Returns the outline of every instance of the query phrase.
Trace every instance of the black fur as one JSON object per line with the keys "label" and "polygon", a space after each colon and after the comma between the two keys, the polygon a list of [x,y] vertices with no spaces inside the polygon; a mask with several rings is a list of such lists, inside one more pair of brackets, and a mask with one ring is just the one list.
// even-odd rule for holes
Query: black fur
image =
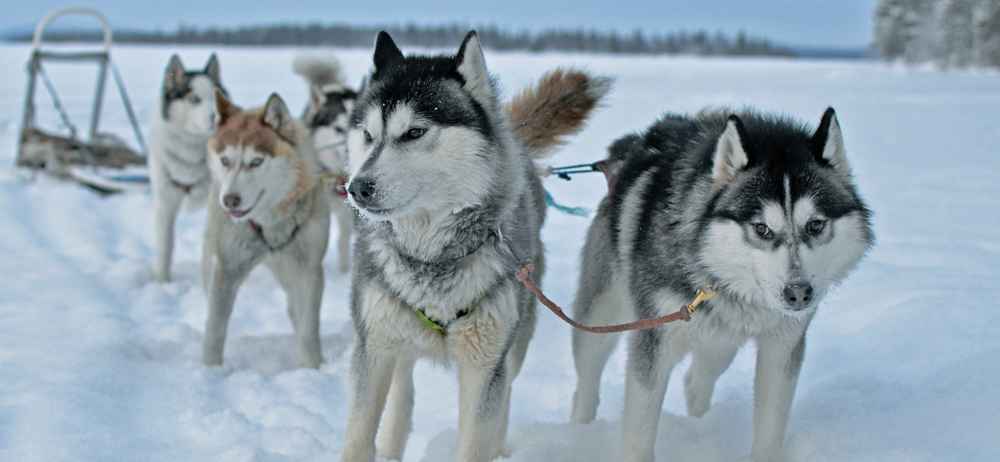
{"label": "black fur", "polygon": [[465,82],[457,67],[461,56],[404,56],[385,32],[379,34],[374,58],[375,70],[369,79],[370,91],[366,91],[353,114],[351,122],[355,126],[360,124],[364,108],[377,101],[381,106],[385,118],[398,104],[410,103],[418,115],[443,126],[463,126],[473,128],[489,139],[494,139],[493,129],[486,111],[474,98],[458,94]]}

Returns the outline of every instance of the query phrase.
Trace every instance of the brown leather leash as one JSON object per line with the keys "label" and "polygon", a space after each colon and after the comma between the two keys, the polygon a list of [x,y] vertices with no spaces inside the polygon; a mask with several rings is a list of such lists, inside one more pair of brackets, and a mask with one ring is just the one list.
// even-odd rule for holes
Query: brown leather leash
{"label": "brown leather leash", "polygon": [[715,297],[717,293],[707,289],[699,289],[694,299],[675,312],[661,317],[642,319],[628,323],[600,326],[590,326],[582,324],[570,318],[560,306],[547,297],[544,293],[534,282],[530,275],[534,270],[534,265],[526,264],[517,271],[516,278],[545,306],[563,321],[575,328],[584,331],[598,334],[617,333],[629,331],[645,330],[659,327],[665,324],[681,320],[688,321],[702,303]]}

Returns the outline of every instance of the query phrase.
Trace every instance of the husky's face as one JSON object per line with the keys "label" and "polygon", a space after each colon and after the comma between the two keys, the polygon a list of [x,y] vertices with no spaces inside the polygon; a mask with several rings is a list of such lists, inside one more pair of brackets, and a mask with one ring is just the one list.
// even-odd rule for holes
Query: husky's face
{"label": "husky's face", "polygon": [[345,172],[348,164],[347,145],[347,135],[349,127],[350,113],[353,109],[358,94],[350,89],[337,84],[322,87],[312,87],[310,101],[304,119],[310,131],[320,164],[327,170],[335,172]]}
{"label": "husky's face", "polygon": [[212,54],[203,70],[199,71],[186,71],[179,57],[175,54],[170,58],[163,81],[161,106],[163,118],[171,124],[193,135],[209,136],[216,126],[216,112],[214,95],[217,88],[224,91],[221,85],[220,67],[216,55]]}
{"label": "husky's face", "polygon": [[421,212],[433,214],[454,211],[479,204],[488,192],[496,169],[489,151],[494,133],[488,116],[496,98],[477,36],[470,32],[455,57],[404,57],[388,35],[380,32],[374,53],[375,69],[368,87],[352,114],[348,141],[351,177],[348,189],[351,203],[366,217],[379,220],[400,218]]}
{"label": "husky's face", "polygon": [[241,111],[230,103],[222,94],[217,93],[217,102],[220,119],[219,129],[209,142],[209,165],[215,181],[219,184],[219,202],[224,211],[235,221],[256,220],[277,207],[296,190],[304,187],[301,183],[305,169],[296,153],[296,135],[294,123],[284,103],[277,94],[272,94],[262,111]]}
{"label": "husky's face", "polygon": [[792,130],[780,131],[774,122],[754,117],[746,126],[735,116],[730,117],[715,149],[712,172],[716,196],[700,249],[700,259],[724,289],[748,302],[779,309],[786,313],[810,311],[832,286],[841,281],[858,262],[873,242],[868,213],[852,183],[839,124],[832,109],[828,109],[815,135],[796,135]]}

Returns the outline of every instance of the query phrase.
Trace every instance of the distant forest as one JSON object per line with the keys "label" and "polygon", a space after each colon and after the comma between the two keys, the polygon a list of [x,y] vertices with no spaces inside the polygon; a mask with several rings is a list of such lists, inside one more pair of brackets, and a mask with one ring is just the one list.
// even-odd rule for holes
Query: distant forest
{"label": "distant forest", "polygon": [[987,67],[1000,68],[1000,0],[879,0],[875,14],[875,48],[884,59],[894,61],[899,60],[913,64],[932,62],[944,68]]}
{"label": "distant forest", "polygon": [[[766,39],[749,35],[743,32],[732,35],[703,31],[648,34],[639,30],[629,33],[575,29],[552,29],[535,32],[507,30],[496,25],[476,28],[485,45],[493,49],[537,52],[552,51],[588,52],[597,53],[729,55],[764,56],[796,56],[792,49],[776,45]],[[200,44],[256,46],[309,46],[370,47],[378,30],[387,30],[400,44],[432,48],[448,48],[457,46],[469,27],[457,25],[412,25],[379,27],[342,24],[277,24],[227,28],[201,28],[182,26],[172,31],[115,30],[115,41],[121,43],[164,44]],[[69,42],[100,41],[99,33],[91,31],[64,30],[47,33],[46,40]],[[30,41],[30,34],[25,33],[9,36],[13,41]]]}

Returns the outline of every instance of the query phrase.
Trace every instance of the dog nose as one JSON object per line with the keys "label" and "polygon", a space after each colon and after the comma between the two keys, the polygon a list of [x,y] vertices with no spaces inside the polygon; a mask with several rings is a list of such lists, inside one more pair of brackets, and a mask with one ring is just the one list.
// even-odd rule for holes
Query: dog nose
{"label": "dog nose", "polygon": [[785,286],[783,290],[784,300],[792,307],[797,308],[801,308],[807,305],[813,298],[813,288],[808,282],[795,282]]}
{"label": "dog nose", "polygon": [[351,182],[348,191],[353,198],[358,202],[363,204],[371,201],[375,194],[375,181],[369,178],[360,178]]}
{"label": "dog nose", "polygon": [[241,203],[241,197],[237,194],[232,193],[224,195],[223,199],[223,203],[225,207],[230,209],[234,209],[239,207]]}

